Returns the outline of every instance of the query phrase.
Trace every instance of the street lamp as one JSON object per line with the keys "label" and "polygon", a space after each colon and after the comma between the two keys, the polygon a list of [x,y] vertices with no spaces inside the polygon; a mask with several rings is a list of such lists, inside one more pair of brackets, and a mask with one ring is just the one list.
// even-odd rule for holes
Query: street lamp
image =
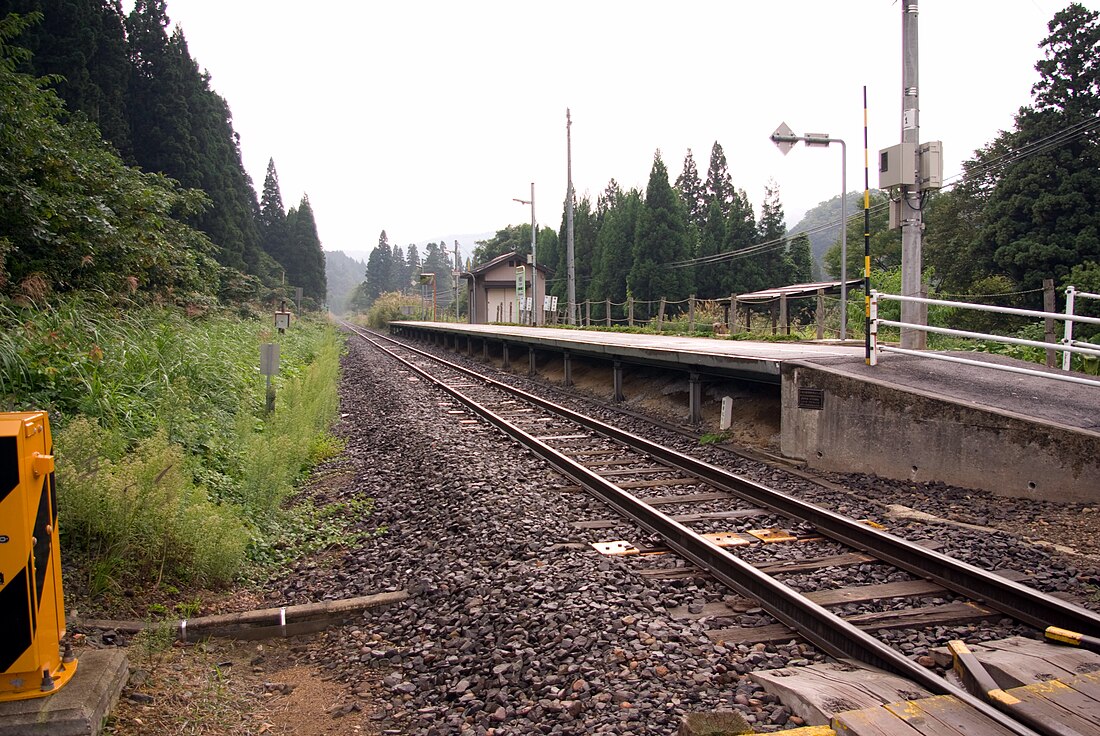
{"label": "street lamp", "polygon": [[828,134],[808,134],[804,136],[796,136],[786,123],[782,123],[770,137],[784,155],[799,141],[804,142],[808,146],[828,146],[832,143],[840,143],[842,152],[841,230],[841,307],[840,340],[846,340],[847,282],[846,247],[847,214],[846,199],[847,192],[846,185],[846,145],[843,140],[829,137]]}
{"label": "street lamp", "polygon": [[419,274],[419,284],[424,285],[430,283],[432,287],[432,321],[435,321],[436,317],[436,274],[433,272],[424,272]]}
{"label": "street lamp", "polygon": [[536,246],[536,224],[534,194],[534,182],[531,182],[531,200],[515,198],[512,200],[524,204],[529,204],[531,208],[531,252],[532,274],[532,299],[531,324],[536,325],[541,323],[541,308],[538,299],[537,279],[538,281],[537,269]]}

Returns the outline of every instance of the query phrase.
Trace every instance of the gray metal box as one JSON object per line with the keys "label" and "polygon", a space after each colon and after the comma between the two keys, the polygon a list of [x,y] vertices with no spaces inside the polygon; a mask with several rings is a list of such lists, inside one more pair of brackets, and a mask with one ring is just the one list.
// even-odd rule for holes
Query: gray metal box
{"label": "gray metal box", "polygon": [[885,189],[897,186],[912,186],[915,182],[915,152],[914,145],[909,143],[901,143],[879,151],[879,189]]}
{"label": "gray metal box", "polygon": [[941,189],[943,184],[943,150],[941,141],[931,141],[920,144],[920,183],[922,189]]}

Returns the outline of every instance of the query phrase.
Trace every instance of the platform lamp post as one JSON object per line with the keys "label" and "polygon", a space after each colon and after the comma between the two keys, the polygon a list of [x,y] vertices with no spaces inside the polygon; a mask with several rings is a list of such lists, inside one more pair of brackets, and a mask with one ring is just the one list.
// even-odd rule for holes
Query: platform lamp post
{"label": "platform lamp post", "polygon": [[536,228],[534,182],[531,182],[531,200],[526,200],[518,198],[513,198],[513,201],[527,205],[529,204],[531,208],[531,253],[532,275],[532,307],[530,319],[532,325],[537,325],[541,323],[541,318],[542,310],[538,300],[537,278],[536,237]]}
{"label": "platform lamp post", "polygon": [[432,311],[431,316],[433,323],[436,318],[436,274],[433,272],[422,272],[419,276],[419,284],[424,285],[430,283],[432,288]]}
{"label": "platform lamp post", "polygon": [[808,146],[822,146],[827,147],[833,143],[840,143],[842,154],[841,231],[841,303],[840,340],[844,342],[846,338],[847,308],[847,251],[846,247],[847,213],[846,200],[847,196],[846,179],[846,145],[843,140],[829,137],[828,134],[808,134],[804,136],[796,136],[786,123],[782,123],[770,137],[784,155],[798,142],[803,142]]}

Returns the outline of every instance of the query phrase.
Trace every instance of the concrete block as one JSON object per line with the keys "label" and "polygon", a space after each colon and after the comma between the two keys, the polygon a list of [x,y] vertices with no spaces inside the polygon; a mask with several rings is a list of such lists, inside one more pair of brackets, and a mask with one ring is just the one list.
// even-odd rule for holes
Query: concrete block
{"label": "concrete block", "polygon": [[104,720],[115,704],[128,678],[128,664],[125,652],[117,649],[79,650],[77,670],[70,682],[53,694],[45,697],[0,703],[0,736],[95,736],[100,733]]}

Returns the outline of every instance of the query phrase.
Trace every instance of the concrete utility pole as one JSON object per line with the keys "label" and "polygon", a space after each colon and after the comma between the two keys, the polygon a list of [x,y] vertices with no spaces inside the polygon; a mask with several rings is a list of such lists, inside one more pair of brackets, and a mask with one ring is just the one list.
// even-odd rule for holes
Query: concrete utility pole
{"label": "concrete utility pole", "polygon": [[570,111],[567,107],[567,181],[566,214],[566,244],[567,266],[567,294],[568,324],[576,325],[576,296],[574,250],[574,204],[573,187],[571,175],[571,120]]}
{"label": "concrete utility pole", "polygon": [[[913,149],[914,184],[901,186],[902,256],[902,276],[901,293],[905,296],[922,296],[922,249],[921,156],[919,136],[918,25],[918,0],[903,0],[902,7],[903,63],[902,144],[911,144]],[[901,302],[901,322],[927,325],[927,307],[923,303]],[[923,350],[926,346],[926,332],[902,327],[900,336],[901,348]]]}
{"label": "concrete utility pole", "polygon": [[458,293],[459,289],[458,282],[461,271],[461,266],[459,252],[459,242],[455,239],[454,244],[455,268],[453,281],[454,289],[454,305],[456,322],[459,322],[459,308]]}

